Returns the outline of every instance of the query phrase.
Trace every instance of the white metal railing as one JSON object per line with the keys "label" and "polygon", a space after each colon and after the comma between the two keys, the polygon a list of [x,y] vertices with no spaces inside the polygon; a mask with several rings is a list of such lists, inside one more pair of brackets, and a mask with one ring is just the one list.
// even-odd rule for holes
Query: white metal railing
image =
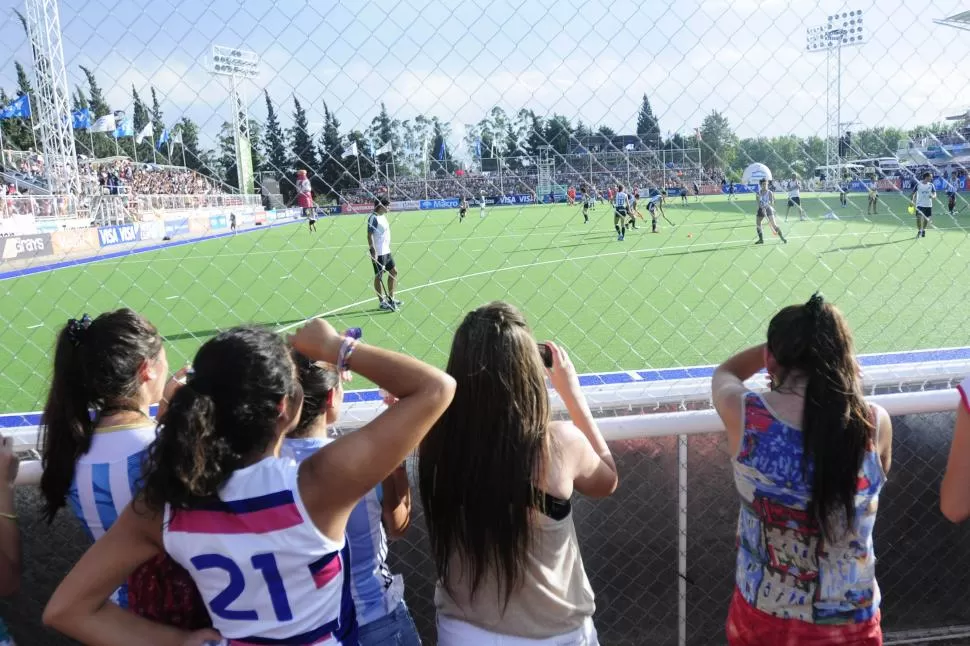
{"label": "white metal railing", "polygon": [[[0,195],[0,218],[21,215],[32,215],[35,219],[42,220],[56,218],[74,218],[77,213],[90,211],[91,206],[100,196],[38,195]],[[237,194],[184,194],[182,195],[130,195],[114,196],[127,198],[129,211],[136,214],[142,212],[146,213],[157,210],[192,210],[202,208],[220,208],[238,206],[259,206],[261,199],[259,195]]]}

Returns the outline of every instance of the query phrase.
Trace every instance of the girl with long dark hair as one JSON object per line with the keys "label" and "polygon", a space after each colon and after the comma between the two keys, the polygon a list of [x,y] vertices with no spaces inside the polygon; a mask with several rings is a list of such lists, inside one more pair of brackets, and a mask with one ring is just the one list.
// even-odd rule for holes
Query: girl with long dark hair
{"label": "girl with long dark hair", "polygon": [[[790,644],[877,646],[882,643],[880,624],[880,592],[876,579],[872,536],[879,496],[891,464],[892,423],[886,411],[865,401],[849,328],[839,310],[816,294],[806,304],[785,307],[769,322],[767,343],[750,348],[728,359],[715,370],[712,386],[713,402],[725,426],[741,505],[738,524],[736,587],[726,624],[730,646]],[[762,369],[767,369],[772,388],[768,393],[751,392],[743,383]]]}
{"label": "girl with long dark hair", "polygon": [[[339,336],[330,324],[315,318],[289,339],[292,347],[311,359],[354,370],[399,398],[398,402],[357,432],[340,437],[301,462],[277,457],[283,439],[298,423],[304,399],[290,349],[281,337],[266,328],[251,326],[229,329],[203,344],[193,360],[193,373],[172,398],[146,460],[143,490],[104,537],[89,549],[55,592],[44,613],[45,623],[83,643],[181,645],[220,637],[245,643],[323,644],[345,646],[358,643],[345,533],[349,516],[359,500],[399,466],[450,403],[455,381],[439,370],[408,357],[360,343],[351,336]],[[115,604],[105,603],[111,591],[140,564],[164,551],[190,572],[208,608],[215,630],[189,633],[122,612]]]}
{"label": "girl with long dark hair", "polygon": [[[618,480],[615,463],[585,401],[568,353],[553,343],[538,346],[522,314],[508,303],[494,302],[468,313],[456,332],[446,370],[458,383],[454,401],[421,444],[419,455],[420,492],[439,581],[435,594],[439,646],[598,644],[593,622],[594,596],[582,562],[571,511],[573,491],[592,497],[606,497],[615,490]],[[545,378],[547,374],[568,410],[572,422],[552,422]],[[540,352],[548,352],[551,368],[544,370]]]}

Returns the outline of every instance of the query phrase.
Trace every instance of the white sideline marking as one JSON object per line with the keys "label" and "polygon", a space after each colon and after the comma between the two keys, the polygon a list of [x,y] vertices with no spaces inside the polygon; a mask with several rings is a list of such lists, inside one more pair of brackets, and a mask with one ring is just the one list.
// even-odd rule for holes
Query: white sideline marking
{"label": "white sideline marking", "polygon": [[172,296],[166,297],[165,300],[171,300],[180,298],[180,296],[178,295],[174,295]]}
{"label": "white sideline marking", "polygon": [[44,326],[43,322],[35,325],[27,326],[26,329],[30,330],[40,328]]}
{"label": "white sideline marking", "polygon": [[[407,293],[420,289],[466,279],[510,271],[517,271],[538,266],[622,255],[630,255],[654,252],[655,257],[664,257],[664,252],[693,248],[705,248],[716,247],[731,249],[754,247],[751,241],[742,241],[699,243],[652,248],[637,249],[555,259],[492,269],[447,278],[399,290],[395,293]],[[367,303],[373,300],[372,296],[366,299],[345,305],[313,316],[303,321],[286,325],[278,329],[276,333],[281,333],[302,325],[312,318],[324,318]],[[791,235],[788,239],[805,239],[871,236],[878,236],[880,232],[844,232],[836,234]],[[763,248],[770,248],[776,246],[785,248],[780,242]],[[883,233],[888,238],[892,233]]]}
{"label": "white sideline marking", "polygon": [[633,371],[626,371],[626,374],[631,377],[634,381],[641,381],[643,380],[641,376],[637,372]]}

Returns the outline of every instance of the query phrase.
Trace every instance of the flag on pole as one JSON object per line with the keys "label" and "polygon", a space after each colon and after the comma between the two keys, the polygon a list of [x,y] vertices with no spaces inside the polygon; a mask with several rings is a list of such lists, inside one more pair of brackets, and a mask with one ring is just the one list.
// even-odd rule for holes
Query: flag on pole
{"label": "flag on pole", "polygon": [[90,127],[90,132],[115,132],[117,127],[115,118],[113,114],[109,114],[98,118]]}
{"label": "flag on pole", "polygon": [[130,136],[134,136],[134,130],[132,120],[129,118],[123,118],[119,124],[118,124],[113,136],[117,139],[118,138]]}
{"label": "flag on pole", "polygon": [[179,130],[173,134],[171,138],[171,142],[173,145],[176,144],[184,145],[183,142],[183,131]]}
{"label": "flag on pole", "polygon": [[695,128],[695,131],[696,139],[701,142],[702,138],[701,132],[699,128]]}
{"label": "flag on pole", "polygon": [[154,138],[154,132],[153,125],[150,121],[138,134],[135,141],[136,145],[140,145],[145,138]]}
{"label": "flag on pole", "polygon": [[161,134],[156,145],[156,150],[161,150],[163,145],[170,141],[170,133],[168,129],[163,129]]}
{"label": "flag on pole", "polygon": [[344,158],[351,157],[355,157],[359,155],[358,150],[356,142],[352,142],[350,147],[345,150],[342,156]]}
{"label": "flag on pole", "polygon": [[482,159],[482,142],[481,137],[478,137],[476,141],[475,148],[475,154],[478,159]]}
{"label": "flag on pole", "polygon": [[91,122],[92,116],[90,110],[86,108],[83,109],[72,111],[72,120],[73,128],[77,130],[83,130],[91,128]]}
{"label": "flag on pole", "polygon": [[30,118],[31,114],[31,110],[29,100],[29,96],[25,94],[19,97],[6,106],[0,109],[0,120],[4,119],[21,118]]}
{"label": "flag on pole", "polygon": [[445,157],[445,143],[443,139],[442,140],[438,153],[437,158],[439,161],[443,161]]}
{"label": "flag on pole", "polygon": [[375,156],[389,153],[393,153],[392,143],[389,141],[376,150]]}

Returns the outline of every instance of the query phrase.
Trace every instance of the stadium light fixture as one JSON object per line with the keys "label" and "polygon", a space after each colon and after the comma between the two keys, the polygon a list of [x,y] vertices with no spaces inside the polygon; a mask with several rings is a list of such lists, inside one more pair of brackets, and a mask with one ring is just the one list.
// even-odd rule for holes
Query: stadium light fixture
{"label": "stadium light fixture", "polygon": [[[859,8],[828,13],[823,23],[806,28],[806,53],[825,53],[826,60],[826,166],[830,168],[835,167],[837,179],[841,182],[841,157],[838,153],[838,143],[841,137],[841,74],[842,70],[841,55],[843,48],[860,46],[868,40],[868,32],[863,13]],[[825,183],[830,184],[828,176]]]}
{"label": "stadium light fixture", "polygon": [[233,113],[233,128],[238,186],[241,193],[254,193],[254,178],[252,164],[248,113],[245,100],[239,86],[240,80],[256,80],[260,72],[258,53],[236,47],[213,45],[212,50],[211,72],[215,75],[230,77],[230,101]]}

